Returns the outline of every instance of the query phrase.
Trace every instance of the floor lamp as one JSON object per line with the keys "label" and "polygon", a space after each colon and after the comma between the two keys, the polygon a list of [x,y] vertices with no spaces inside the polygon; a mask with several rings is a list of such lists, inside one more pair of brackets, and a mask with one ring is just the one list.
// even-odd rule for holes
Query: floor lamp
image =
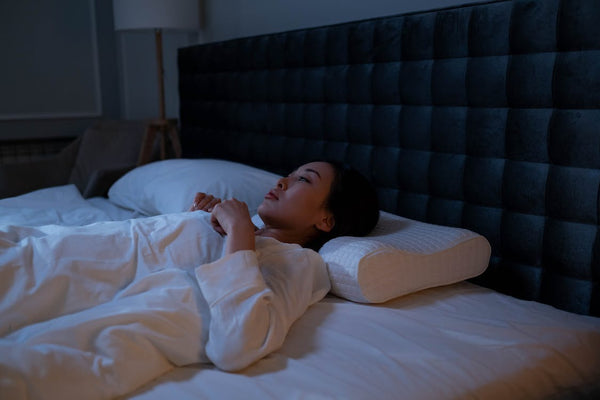
{"label": "floor lamp", "polygon": [[157,135],[160,139],[160,151],[161,159],[166,159],[166,145],[169,140],[176,158],[181,156],[181,147],[177,130],[177,120],[167,120],[165,111],[164,78],[162,47],[162,30],[197,31],[200,27],[199,0],[113,0],[114,25],[116,30],[153,30],[155,35],[159,96],[159,118],[148,123],[139,157],[138,164],[141,165],[151,161]]}

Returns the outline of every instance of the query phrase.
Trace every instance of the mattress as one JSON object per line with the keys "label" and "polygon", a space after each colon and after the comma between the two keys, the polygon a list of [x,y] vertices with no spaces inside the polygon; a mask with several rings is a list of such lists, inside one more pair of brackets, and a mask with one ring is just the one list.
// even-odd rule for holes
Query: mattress
{"label": "mattress", "polygon": [[178,368],[136,391],[128,398],[137,399],[221,399],[234,398],[257,399],[426,399],[488,399],[595,398],[600,392],[600,321],[596,318],[568,313],[540,303],[519,300],[467,282],[426,290],[379,305],[353,303],[330,295],[316,304],[294,325],[281,349],[239,373],[226,373],[204,365]]}

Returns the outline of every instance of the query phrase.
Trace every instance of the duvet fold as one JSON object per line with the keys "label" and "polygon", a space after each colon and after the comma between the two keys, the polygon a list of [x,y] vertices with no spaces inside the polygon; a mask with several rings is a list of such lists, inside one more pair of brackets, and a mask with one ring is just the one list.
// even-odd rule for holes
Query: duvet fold
{"label": "duvet fold", "polygon": [[0,234],[0,398],[108,398],[124,394],[176,366],[207,361],[203,348],[205,333],[202,320],[208,321],[207,309],[193,272],[199,265],[216,260],[221,256],[223,239],[212,229],[205,213],[181,213],[131,220],[103,222],[77,227],[50,225],[37,227],[1,226]]}

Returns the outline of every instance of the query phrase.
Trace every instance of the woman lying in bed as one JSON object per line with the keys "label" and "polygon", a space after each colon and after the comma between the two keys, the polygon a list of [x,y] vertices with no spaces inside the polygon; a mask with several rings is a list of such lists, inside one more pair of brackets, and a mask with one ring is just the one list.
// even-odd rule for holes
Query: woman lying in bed
{"label": "woman lying in bed", "polygon": [[[276,187],[266,195],[265,199],[258,209],[258,213],[265,224],[261,229],[257,229],[248,218],[247,207],[234,199],[228,201],[226,206],[220,199],[206,193],[197,193],[189,211],[201,210],[213,213],[211,220],[215,229],[222,234],[228,234],[229,244],[244,235],[250,247],[245,249],[254,249],[253,240],[248,240],[255,235],[274,238],[285,243],[294,243],[317,250],[326,241],[337,236],[363,236],[369,233],[377,222],[379,216],[377,199],[374,189],[364,177],[354,170],[333,162],[314,162],[302,166],[288,176],[279,180]],[[220,224],[220,218],[232,219],[241,225],[241,231],[231,229],[227,232]],[[214,208],[219,204],[231,213]]]}
{"label": "woman lying in bed", "polygon": [[239,370],[280,347],[292,323],[330,290],[325,264],[318,254],[307,247],[318,248],[325,240],[342,235],[365,235],[374,227],[378,218],[378,207],[374,188],[358,173],[327,162],[314,162],[302,166],[287,177],[281,178],[257,210],[264,224],[259,230],[254,226],[245,204],[234,199],[222,201],[204,193],[197,195],[192,209],[211,212],[171,214],[133,220],[98,223],[81,227],[44,226],[37,228],[14,227],[0,228],[0,337],[0,394],[9,398],[92,394],[100,398],[126,393],[177,365],[210,362],[225,370]]}
{"label": "woman lying in bed", "polygon": [[[370,232],[378,221],[378,206],[374,190],[362,175],[336,164],[325,162],[314,162],[302,166],[288,176],[280,179],[258,208],[258,213],[264,225],[260,228],[254,226],[245,204],[235,199],[225,201],[203,193],[197,193],[190,211],[202,210],[211,212],[210,222],[215,230],[226,237],[223,258],[210,266],[202,266],[201,270],[207,275],[221,273],[224,264],[233,263],[236,269],[241,265],[261,268],[264,276],[269,266],[275,269],[266,274],[273,274],[274,282],[267,282],[268,292],[280,285],[286,288],[277,296],[288,299],[281,304],[283,308],[280,314],[286,318],[285,322],[270,318],[261,326],[256,324],[256,314],[246,321],[246,326],[234,327],[229,319],[215,318],[215,313],[219,316],[235,313],[239,303],[237,297],[232,305],[224,301],[222,305],[211,304],[211,317],[209,338],[206,348],[207,356],[220,368],[228,370],[240,369],[281,346],[291,323],[303,314],[307,306],[321,299],[329,290],[329,283],[324,263],[316,252],[290,245],[295,244],[317,250],[329,238],[345,235],[362,236]],[[237,337],[236,344],[262,343],[259,349],[253,346],[232,352],[231,337]],[[263,293],[262,298],[273,305],[278,301],[277,297],[271,299]],[[257,258],[257,243],[260,253],[264,253],[264,261]],[[229,291],[233,288],[229,285],[222,290]],[[253,302],[247,309],[258,307]],[[261,291],[266,288],[259,284]]]}

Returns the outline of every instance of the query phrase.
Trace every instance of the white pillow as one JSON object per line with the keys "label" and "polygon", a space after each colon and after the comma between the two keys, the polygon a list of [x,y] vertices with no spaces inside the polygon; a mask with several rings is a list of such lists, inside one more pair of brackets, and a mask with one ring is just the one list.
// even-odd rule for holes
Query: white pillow
{"label": "white pillow", "polygon": [[478,275],[484,272],[487,267],[491,253],[491,247],[485,237],[465,229],[434,225],[408,219],[381,211],[379,222],[373,232],[365,237],[339,237],[326,242],[319,252],[327,263],[332,287],[332,293],[352,301],[368,303],[381,303],[397,297],[427,288],[455,283]]}
{"label": "white pillow", "polygon": [[134,210],[146,215],[152,215],[181,212],[188,210],[197,192],[204,192],[223,199],[236,198],[247,203],[252,216],[263,200],[266,193],[275,186],[279,175],[246,165],[229,161],[213,159],[170,159],[155,162],[138,167],[126,174],[113,184],[109,190],[108,196],[111,201],[119,206]]}

